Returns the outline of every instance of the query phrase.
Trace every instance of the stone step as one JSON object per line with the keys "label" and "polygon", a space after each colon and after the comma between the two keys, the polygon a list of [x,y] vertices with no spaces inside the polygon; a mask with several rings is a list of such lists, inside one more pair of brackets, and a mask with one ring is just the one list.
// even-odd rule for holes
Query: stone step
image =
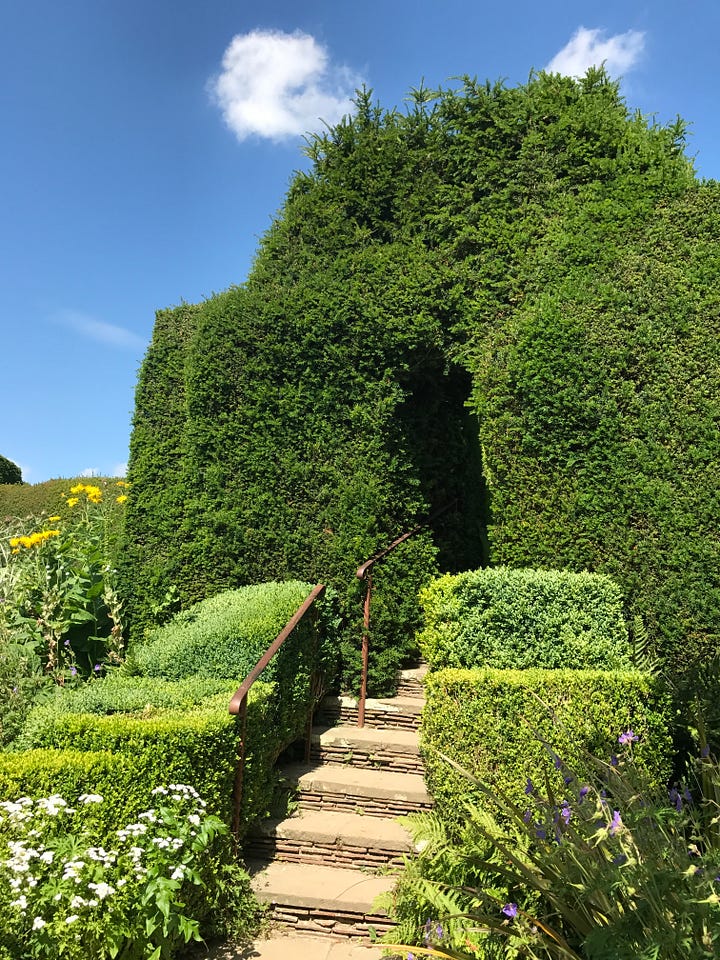
{"label": "stone step", "polygon": [[387,953],[387,947],[373,946],[347,939],[339,940],[328,937],[319,937],[310,933],[299,936],[284,932],[276,931],[266,939],[258,939],[249,947],[235,947],[230,943],[215,947],[195,948],[192,952],[192,960],[276,960],[391,960]]}
{"label": "stone step", "polygon": [[423,664],[414,668],[398,671],[398,677],[397,696],[402,697],[407,697],[424,698],[424,686],[423,681],[428,671],[427,664]]}
{"label": "stone step", "polygon": [[421,775],[330,764],[315,766],[301,764],[283,766],[283,775],[289,780],[297,784],[298,805],[301,809],[326,810],[362,813],[369,816],[391,818],[410,812],[431,809],[432,801]]}
{"label": "stone step", "polygon": [[340,764],[344,763],[364,767],[390,769],[400,772],[423,773],[423,766],[419,750],[419,738],[417,730],[379,728],[345,725],[329,727],[314,727],[312,731],[310,759],[316,762]]}
{"label": "stone step", "polygon": [[[424,701],[417,697],[396,697],[383,699],[367,698],[365,710],[365,726],[371,728],[418,729]],[[358,699],[346,696],[329,696],[324,698],[318,711],[318,719],[331,724],[357,724],[358,712]]]}
{"label": "stone step", "polygon": [[245,857],[255,860],[278,860],[325,865],[335,865],[353,869],[377,868],[390,864],[401,864],[404,855],[413,851],[410,835],[396,820],[323,810],[319,811],[303,810],[300,815],[280,820],[268,820],[259,822],[245,843]]}
{"label": "stone step", "polygon": [[370,940],[376,933],[379,937],[394,925],[387,915],[376,910],[374,903],[377,897],[393,890],[395,878],[388,876],[379,877],[341,868],[274,861],[266,866],[248,862],[248,869],[252,877],[252,887],[258,899],[270,906],[273,918],[281,923],[294,934],[306,934],[336,937],[359,937]]}

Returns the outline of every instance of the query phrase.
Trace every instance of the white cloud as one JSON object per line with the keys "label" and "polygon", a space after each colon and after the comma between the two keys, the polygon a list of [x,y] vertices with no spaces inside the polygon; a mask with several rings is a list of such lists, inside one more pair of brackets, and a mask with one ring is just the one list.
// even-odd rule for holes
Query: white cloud
{"label": "white cloud", "polygon": [[580,27],[565,47],[558,52],[544,69],[548,72],[571,76],[583,76],[591,66],[599,67],[604,63],[609,74],[614,75],[621,74],[630,69],[637,63],[644,49],[645,36],[644,32],[632,30],[606,38],[603,30]]}
{"label": "white cloud", "polygon": [[122,478],[126,476],[127,472],[127,462],[124,462],[114,465],[109,476]]}
{"label": "white cloud", "polygon": [[58,322],[83,336],[116,348],[135,350],[143,349],[147,345],[145,339],[132,331],[122,327],[97,320],[90,316],[74,310],[62,310],[54,317]]}
{"label": "white cloud", "polygon": [[224,53],[221,73],[209,82],[210,93],[221,109],[225,122],[240,141],[254,135],[275,140],[296,136],[320,129],[323,121],[329,124],[335,123],[352,108],[351,97],[362,81],[347,68],[334,66],[330,63],[327,49],[312,36],[297,31],[291,34],[268,30],[256,30],[234,37]]}

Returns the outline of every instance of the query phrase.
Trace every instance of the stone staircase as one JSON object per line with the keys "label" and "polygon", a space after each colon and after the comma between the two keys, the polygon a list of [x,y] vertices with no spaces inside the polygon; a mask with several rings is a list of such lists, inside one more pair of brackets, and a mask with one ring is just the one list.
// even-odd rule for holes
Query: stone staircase
{"label": "stone staircase", "polygon": [[268,941],[257,941],[248,956],[254,958],[295,957],[371,960],[383,956],[383,950],[369,943],[392,927],[389,917],[373,905],[378,896],[393,889],[394,878],[387,870],[413,849],[408,834],[395,819],[401,814],[430,809],[432,802],[424,784],[418,745],[418,730],[423,701],[422,679],[425,667],[402,672],[400,679],[402,695],[388,700],[366,700],[365,728],[357,728],[357,701],[344,697],[327,697],[320,706],[312,732],[310,764],[292,762],[282,767],[283,777],[295,786],[297,808],[290,817],[263,822],[246,842],[245,855],[257,897],[269,905],[276,932]]}

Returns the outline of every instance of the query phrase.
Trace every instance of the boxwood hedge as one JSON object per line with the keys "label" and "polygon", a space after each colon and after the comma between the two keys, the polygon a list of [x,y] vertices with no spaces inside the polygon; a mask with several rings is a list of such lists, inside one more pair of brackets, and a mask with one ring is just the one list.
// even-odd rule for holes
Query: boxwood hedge
{"label": "boxwood hedge", "polygon": [[422,726],[422,747],[429,786],[441,814],[452,820],[473,793],[472,785],[442,758],[443,753],[480,779],[503,790],[520,805],[528,779],[543,777],[545,749],[540,737],[571,767],[579,760],[581,748],[608,760],[618,748],[618,735],[631,728],[640,738],[635,747],[637,762],[646,768],[658,784],[667,781],[671,752],[667,704],[657,679],[637,671],[573,670],[499,670],[489,668],[470,670],[445,669],[428,675]]}
{"label": "boxwood hedge", "polygon": [[631,664],[627,625],[624,620],[620,590],[609,577],[594,574],[549,570],[511,569],[500,567],[444,576],[431,583],[420,595],[425,629],[419,634],[419,645],[429,664],[436,669],[445,667],[546,668],[628,668]]}

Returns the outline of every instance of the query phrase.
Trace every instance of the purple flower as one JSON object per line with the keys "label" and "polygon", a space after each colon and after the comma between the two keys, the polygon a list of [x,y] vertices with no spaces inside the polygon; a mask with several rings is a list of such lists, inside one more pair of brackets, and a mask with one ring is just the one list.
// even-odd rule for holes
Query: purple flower
{"label": "purple flower", "polygon": [[611,836],[614,836],[623,826],[623,825],[620,813],[618,810],[614,810],[612,820],[609,826],[608,831]]}
{"label": "purple flower", "polygon": [[633,730],[629,729],[623,733],[618,737],[618,741],[620,745],[626,746],[638,741],[639,737],[635,734]]}
{"label": "purple flower", "polygon": [[569,786],[572,782],[574,778],[570,776],[566,776],[562,779],[564,779],[565,786]]}
{"label": "purple flower", "polygon": [[617,756],[613,754],[610,759],[611,766],[615,767],[618,766],[618,758]]}
{"label": "purple flower", "polygon": [[562,767],[562,762],[559,756],[555,755],[554,758],[554,766],[556,770],[560,770]]}
{"label": "purple flower", "polygon": [[530,795],[534,793],[535,789],[532,779],[528,778],[525,788],[525,794]]}
{"label": "purple flower", "polygon": [[624,854],[619,854],[614,857],[612,861],[613,865],[620,866],[627,862],[628,857]]}
{"label": "purple flower", "polygon": [[571,809],[567,803],[564,803],[560,811],[560,816],[566,826],[568,825],[572,816],[572,812]]}
{"label": "purple flower", "polygon": [[102,670],[102,666],[99,664],[95,664],[94,668],[93,668],[95,672],[99,672]]}
{"label": "purple flower", "polygon": [[441,940],[444,934],[444,932],[442,924],[438,922],[435,929],[435,934],[439,941]]}
{"label": "purple flower", "polygon": [[579,795],[579,802],[582,803],[587,795],[590,791],[590,786],[584,786],[580,788]]}
{"label": "purple flower", "polygon": [[708,744],[707,744],[702,748],[701,753],[701,758],[705,759],[709,757],[710,752],[710,748]]}
{"label": "purple flower", "polygon": [[518,904],[510,902],[505,904],[502,909],[502,913],[509,918],[514,919],[518,914]]}
{"label": "purple flower", "polygon": [[535,835],[537,839],[544,840],[547,838],[547,832],[543,827],[538,825],[536,828]]}
{"label": "purple flower", "polygon": [[524,823],[529,823],[532,817],[532,813],[531,809],[527,809],[524,813],[522,818]]}
{"label": "purple flower", "polygon": [[78,671],[77,672],[77,668],[74,666],[72,666],[70,670],[71,677],[72,676],[76,676]]}
{"label": "purple flower", "polygon": [[683,806],[683,800],[678,790],[674,787],[669,790],[668,795],[670,802],[674,805],[677,812],[682,812]]}

